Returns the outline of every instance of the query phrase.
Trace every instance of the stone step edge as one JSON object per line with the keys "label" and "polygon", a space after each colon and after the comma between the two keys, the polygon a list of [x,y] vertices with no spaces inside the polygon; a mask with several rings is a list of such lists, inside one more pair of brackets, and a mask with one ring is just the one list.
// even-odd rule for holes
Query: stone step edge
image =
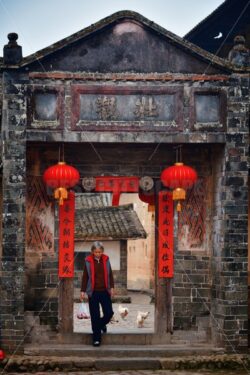
{"label": "stone step edge", "polygon": [[200,356],[205,355],[209,355],[224,354],[224,350],[214,350],[211,348],[177,348],[162,349],[148,348],[143,349],[141,348],[136,349],[130,348],[120,348],[122,349],[108,348],[110,349],[104,348],[97,349],[91,348],[77,348],[59,349],[55,348],[51,349],[45,349],[37,350],[33,349],[29,350],[26,349],[24,353],[27,357],[37,356],[48,357],[54,356],[59,357],[68,357],[72,358],[79,357],[85,358],[98,356],[100,358],[105,358],[107,359],[111,357],[114,358],[139,357],[156,358],[164,358],[175,357],[179,355],[189,356],[196,355]]}
{"label": "stone step edge", "polygon": [[223,355],[201,356],[193,356],[165,358],[147,358],[143,357],[121,358],[114,357],[106,358],[101,358],[63,357],[40,357],[12,356],[14,357],[6,358],[0,362],[0,368],[7,372],[27,372],[58,371],[66,372],[71,371],[80,371],[101,370],[105,371],[114,370],[134,370],[161,369],[165,370],[190,369],[243,369],[245,370],[250,368],[250,356],[245,354],[225,354]]}

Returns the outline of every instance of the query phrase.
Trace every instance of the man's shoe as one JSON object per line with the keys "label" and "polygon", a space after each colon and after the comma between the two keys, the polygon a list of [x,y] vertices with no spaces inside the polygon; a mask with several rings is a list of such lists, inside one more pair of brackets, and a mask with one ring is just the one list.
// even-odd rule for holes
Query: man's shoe
{"label": "man's shoe", "polygon": [[104,333],[107,333],[107,327],[105,326],[100,330]]}
{"label": "man's shoe", "polygon": [[94,347],[99,347],[100,345],[100,341],[94,341],[93,344]]}

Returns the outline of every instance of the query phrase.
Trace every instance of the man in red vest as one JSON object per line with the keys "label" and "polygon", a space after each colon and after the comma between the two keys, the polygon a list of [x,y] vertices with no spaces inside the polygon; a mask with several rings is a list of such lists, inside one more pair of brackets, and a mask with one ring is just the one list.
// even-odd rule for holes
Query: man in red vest
{"label": "man in red vest", "polygon": [[[101,342],[101,332],[106,333],[107,331],[106,324],[109,323],[114,313],[113,311],[111,298],[114,294],[114,282],[112,270],[108,256],[104,254],[104,247],[102,243],[96,240],[91,247],[91,254],[85,258],[85,262],[83,274],[80,298],[81,300],[88,299],[93,335],[93,346],[100,346]],[[103,312],[102,318],[100,315],[100,304]]]}

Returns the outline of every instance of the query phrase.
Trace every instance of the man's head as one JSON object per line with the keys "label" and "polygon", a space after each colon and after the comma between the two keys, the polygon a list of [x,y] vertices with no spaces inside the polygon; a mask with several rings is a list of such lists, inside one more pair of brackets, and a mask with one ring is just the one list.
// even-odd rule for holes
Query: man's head
{"label": "man's head", "polygon": [[92,254],[96,257],[95,258],[99,259],[103,253],[104,251],[104,247],[102,243],[98,241],[95,241],[92,246],[91,249]]}

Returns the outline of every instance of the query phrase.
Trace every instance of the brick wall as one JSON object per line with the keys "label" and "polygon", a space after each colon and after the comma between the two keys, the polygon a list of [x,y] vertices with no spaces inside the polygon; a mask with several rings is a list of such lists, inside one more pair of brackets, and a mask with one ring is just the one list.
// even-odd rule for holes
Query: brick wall
{"label": "brick wall", "polygon": [[188,329],[197,329],[198,325],[198,321],[200,317],[207,317],[207,328],[209,331],[210,325],[210,317],[211,283],[210,256],[202,255],[203,254],[197,255],[189,251],[178,252],[175,256],[175,271],[173,289],[174,328],[183,330]]}
{"label": "brick wall", "polygon": [[5,142],[3,153],[3,211],[2,226],[3,230],[2,247],[1,278],[1,294],[0,307],[1,315],[0,320],[1,326],[2,348],[10,351],[21,352],[23,347],[24,327],[24,265],[25,243],[25,204],[26,186],[25,182],[26,174],[26,144],[25,139],[26,119],[27,109],[24,95],[26,79],[24,75],[19,74],[3,73],[3,80],[4,87],[3,94],[2,127],[2,136]]}
{"label": "brick wall", "polygon": [[215,341],[223,343],[230,352],[247,346],[247,308],[248,304],[247,279],[247,246],[248,194],[248,168],[247,164],[248,156],[249,96],[249,79],[236,76],[230,80],[231,85],[228,97],[228,133],[226,137],[227,142],[224,150],[219,153],[214,164],[214,170],[215,180],[214,184],[215,194],[213,222],[214,226],[212,268],[212,310],[213,318],[212,322],[214,326],[213,332]]}

